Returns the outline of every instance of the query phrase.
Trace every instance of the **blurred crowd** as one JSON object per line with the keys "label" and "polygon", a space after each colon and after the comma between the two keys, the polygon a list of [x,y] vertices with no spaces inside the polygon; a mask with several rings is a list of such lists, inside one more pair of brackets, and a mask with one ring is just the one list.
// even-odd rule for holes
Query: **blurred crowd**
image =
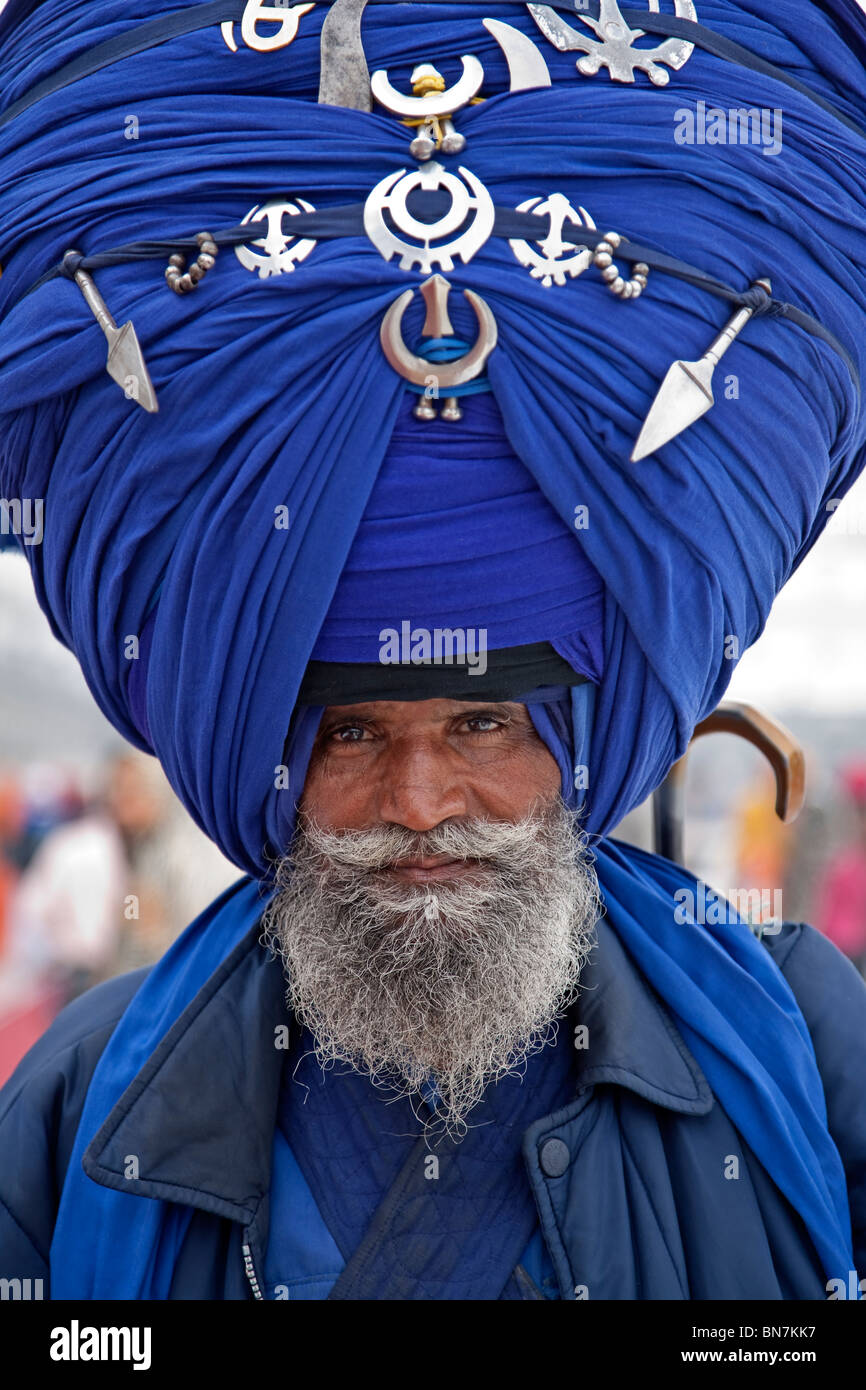
{"label": "blurred crowd", "polygon": [[80,770],[47,763],[0,770],[0,1082],[59,1008],[97,982],[156,961],[185,926],[239,874],[191,822],[175,798],[156,759],[129,750],[89,776]]}
{"label": "blurred crowd", "polygon": [[787,827],[775,816],[772,779],[769,772],[756,779],[738,806],[736,841],[738,882],[781,886],[785,919],[810,922],[828,936],[866,977],[866,757],[850,758],[838,771],[835,792],[826,806],[808,801],[796,821]]}

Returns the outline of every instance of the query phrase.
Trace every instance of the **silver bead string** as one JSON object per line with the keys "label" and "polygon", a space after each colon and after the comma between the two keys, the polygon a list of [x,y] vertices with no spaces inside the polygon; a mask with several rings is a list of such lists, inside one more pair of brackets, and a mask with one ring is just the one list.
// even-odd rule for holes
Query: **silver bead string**
{"label": "silver bead string", "polygon": [[204,275],[215,263],[218,247],[210,233],[202,232],[196,235],[196,241],[200,249],[196,259],[186,271],[186,257],[180,253],[174,253],[170,256],[168,265],[165,271],[165,278],[170,288],[178,294],[185,294],[193,290]]}
{"label": "silver bead string", "polygon": [[643,262],[633,263],[631,279],[624,278],[613,260],[613,255],[618,249],[623,238],[615,232],[607,232],[596,247],[593,258],[593,263],[601,272],[603,280],[614,294],[624,299],[638,298],[647,284],[650,266]]}

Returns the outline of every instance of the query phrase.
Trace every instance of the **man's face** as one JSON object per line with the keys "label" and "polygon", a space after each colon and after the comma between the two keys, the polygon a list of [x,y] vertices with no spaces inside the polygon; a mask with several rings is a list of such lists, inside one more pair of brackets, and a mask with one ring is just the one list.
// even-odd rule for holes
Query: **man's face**
{"label": "man's face", "polygon": [[517,1069],[528,1054],[549,1037],[553,1022],[574,996],[599,911],[596,879],[573,815],[560,798],[560,771],[522,705],[438,700],[331,707],[323,715],[307,776],[295,841],[277,869],[277,890],[264,915],[265,935],[284,959],[290,1007],[313,1034],[320,1063],[339,1060],[413,1098],[433,1076],[441,1098],[435,1122],[454,1134],[465,1132],[467,1115],[492,1080]]}
{"label": "man's face", "polygon": [[[551,803],[560,789],[559,766],[536,731],[525,705],[509,702],[492,704],[436,699],[418,702],[381,701],[325,709],[310,764],[299,809],[325,830],[351,830],[395,824],[418,833],[429,831],[446,820],[472,818],[516,822],[536,807]],[[443,880],[459,875],[459,862],[437,866],[407,863],[393,869],[410,881]]]}

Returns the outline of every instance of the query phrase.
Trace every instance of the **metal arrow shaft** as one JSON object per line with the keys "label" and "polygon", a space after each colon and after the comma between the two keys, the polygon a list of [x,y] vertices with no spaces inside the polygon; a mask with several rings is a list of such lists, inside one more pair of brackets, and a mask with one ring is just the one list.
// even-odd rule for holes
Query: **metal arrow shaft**
{"label": "metal arrow shaft", "polygon": [[[736,312],[700,358],[695,361],[676,360],[669,369],[644,422],[631,455],[631,461],[636,462],[657,450],[695,423],[713,405],[712,376],[718,362],[756,310],[745,306]],[[772,287],[769,278],[759,278],[752,287],[761,287],[769,296]]]}
{"label": "metal arrow shaft", "polygon": [[75,280],[81,289],[87,303],[107,337],[109,328],[116,331],[117,326],[91,276],[85,271],[79,268],[75,272]]}
{"label": "metal arrow shaft", "polygon": [[[704,360],[709,360],[715,365],[731,344],[755,312],[754,308],[744,307],[736,313],[703,355]],[[771,293],[771,283],[767,278],[756,280],[755,285],[765,289],[767,293]]]}

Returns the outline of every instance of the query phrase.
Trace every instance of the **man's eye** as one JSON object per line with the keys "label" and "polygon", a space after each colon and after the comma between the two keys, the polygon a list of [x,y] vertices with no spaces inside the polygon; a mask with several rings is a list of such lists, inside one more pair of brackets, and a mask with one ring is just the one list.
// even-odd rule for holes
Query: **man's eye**
{"label": "man's eye", "polygon": [[492,716],[477,715],[470,718],[465,721],[471,732],[481,732],[483,733],[496,731],[502,727],[502,722]]}
{"label": "man's eye", "polygon": [[350,743],[359,742],[363,740],[366,730],[361,726],[351,726],[341,726],[330,731],[329,738],[340,743]]}

